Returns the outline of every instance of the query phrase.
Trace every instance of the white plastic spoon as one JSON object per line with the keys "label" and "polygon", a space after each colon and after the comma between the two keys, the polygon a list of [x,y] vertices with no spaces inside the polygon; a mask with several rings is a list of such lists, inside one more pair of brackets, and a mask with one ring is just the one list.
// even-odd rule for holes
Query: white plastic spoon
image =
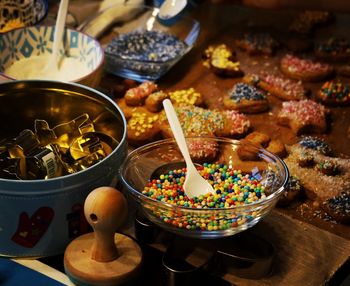
{"label": "white plastic spoon", "polygon": [[52,69],[58,70],[59,68],[58,62],[59,51],[63,38],[63,34],[65,29],[65,25],[67,13],[69,2],[69,0],[61,0],[60,3],[57,17],[55,26],[54,39],[52,51],[47,67],[47,68]]}
{"label": "white plastic spoon", "polygon": [[186,177],[183,186],[184,191],[186,195],[190,198],[197,196],[204,195],[208,193],[214,193],[214,190],[207,180],[204,179],[198,172],[191,159],[187,145],[181,125],[179,121],[175,110],[170,100],[166,98],[163,102],[164,109],[169,123],[176,142],[185,160],[187,171]]}

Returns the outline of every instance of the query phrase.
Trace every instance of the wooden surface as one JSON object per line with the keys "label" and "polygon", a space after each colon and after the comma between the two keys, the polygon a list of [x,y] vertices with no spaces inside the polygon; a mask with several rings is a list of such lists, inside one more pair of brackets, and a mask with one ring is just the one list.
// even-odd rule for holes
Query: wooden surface
{"label": "wooden surface", "polygon": [[[230,274],[225,274],[221,277],[235,285],[324,285],[342,268],[349,259],[350,247],[350,226],[338,224],[325,219],[325,215],[310,201],[304,200],[287,209],[277,209],[253,230],[272,242],[277,249],[277,253],[274,270],[271,276],[257,280],[242,279]],[[192,87],[203,94],[208,108],[223,108],[222,97],[232,86],[238,80],[229,78],[224,79],[216,76],[202,65],[202,54],[209,45],[224,43],[233,47],[234,39],[249,30],[269,32],[277,38],[283,44],[291,37],[287,29],[289,24],[295,15],[294,11],[283,11],[279,12],[252,10],[235,6],[212,6],[207,2],[192,12],[192,16],[201,22],[201,32],[198,42],[191,52],[165,75],[158,83],[160,88],[166,91],[170,91]],[[349,138],[345,135],[350,123],[350,107],[347,108],[331,108],[331,123],[329,132],[320,136],[330,143],[338,156],[350,157]],[[298,138],[286,127],[282,127],[276,124],[275,118],[282,101],[269,95],[270,105],[270,112],[254,115],[248,115],[255,130],[267,133],[273,138],[279,138],[286,144],[293,144]],[[244,72],[266,71],[275,73],[279,73],[279,58],[288,51],[283,45],[274,57],[257,56],[250,57],[237,49],[238,58],[241,62]],[[329,25],[318,29],[311,39],[321,39],[332,35],[348,37],[348,28],[350,24],[350,16],[346,14],[338,14],[335,21]],[[99,88],[112,97],[115,97],[114,87],[123,81],[115,76],[105,74]],[[314,94],[320,87],[322,82],[305,84]],[[100,40],[104,45],[113,35],[113,31]],[[165,252],[166,244],[156,244],[152,246]],[[200,263],[200,256],[194,255],[192,263]]]}
{"label": "wooden surface", "polygon": [[[269,234],[268,238],[277,246],[277,265],[272,275],[266,279],[252,280],[241,279],[230,274],[223,275],[224,279],[236,285],[322,285],[331,279],[335,273],[349,260],[350,246],[350,227],[327,220],[327,216],[310,201],[303,200],[289,208],[277,210],[258,226],[261,233]],[[279,58],[288,51],[283,45],[290,35],[287,31],[288,25],[296,12],[279,12],[251,10],[232,6],[211,6],[205,4],[191,14],[201,22],[201,34],[197,44],[191,52],[158,82],[161,89],[168,91],[193,87],[203,95],[208,108],[214,108],[223,109],[222,97],[238,79],[220,78],[202,65],[202,54],[209,45],[224,43],[233,47],[234,39],[247,31],[256,31],[269,32],[281,42],[282,46],[273,57],[257,56],[250,57],[238,49],[237,54],[245,73],[264,71],[279,74]],[[350,121],[350,108],[337,108],[331,108],[331,120],[329,132],[320,136],[328,142],[338,156],[350,157],[350,139],[346,136]],[[275,118],[282,101],[269,95],[270,107],[269,112],[248,116],[255,130],[267,133],[273,138],[279,138],[286,144],[293,144],[298,139],[289,128],[277,125]],[[328,26],[318,29],[312,39],[319,39],[329,37],[330,35],[347,36],[346,29],[350,23],[350,15],[337,15],[336,21]],[[102,83],[101,87],[112,95],[113,85],[118,82],[117,78],[107,74]],[[324,82],[318,83],[305,83],[305,87],[310,88],[313,96]],[[164,249],[164,245],[154,245],[159,249]],[[345,82],[350,82],[345,77]]]}

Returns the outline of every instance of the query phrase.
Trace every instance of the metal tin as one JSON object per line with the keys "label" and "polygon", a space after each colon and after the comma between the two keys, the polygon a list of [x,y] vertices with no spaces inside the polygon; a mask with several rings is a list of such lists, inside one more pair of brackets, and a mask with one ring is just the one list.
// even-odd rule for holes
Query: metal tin
{"label": "metal tin", "polygon": [[86,196],[96,187],[115,185],[119,172],[119,168],[127,154],[126,129],[126,121],[122,112],[116,104],[105,95],[93,89],[79,84],[50,81],[14,81],[0,84],[0,103],[1,109],[0,122],[1,138],[13,138],[23,129],[34,129],[34,119],[43,119],[53,126],[70,120],[85,112],[93,119],[96,131],[104,133],[116,139],[120,144],[106,157],[101,161],[85,170],[61,177],[44,180],[16,180],[0,179],[0,255],[16,257],[32,257],[53,255],[63,253],[67,244],[74,238],[88,230],[88,225],[84,217],[83,207]]}

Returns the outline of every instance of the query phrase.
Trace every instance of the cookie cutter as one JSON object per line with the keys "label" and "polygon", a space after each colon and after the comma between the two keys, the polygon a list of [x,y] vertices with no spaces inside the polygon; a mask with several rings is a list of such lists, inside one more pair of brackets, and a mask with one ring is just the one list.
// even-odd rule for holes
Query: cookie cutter
{"label": "cookie cutter", "polygon": [[239,277],[249,279],[260,279],[267,276],[272,273],[275,254],[275,249],[272,243],[257,235],[249,231],[246,231],[227,238],[221,239],[216,253],[215,260],[224,271]]}

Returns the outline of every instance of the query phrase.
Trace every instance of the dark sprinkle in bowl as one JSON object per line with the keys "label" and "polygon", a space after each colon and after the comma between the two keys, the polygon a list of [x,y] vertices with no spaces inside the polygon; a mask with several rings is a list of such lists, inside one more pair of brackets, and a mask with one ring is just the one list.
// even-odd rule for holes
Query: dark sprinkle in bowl
{"label": "dark sprinkle in bowl", "polygon": [[106,71],[115,75],[140,81],[150,80],[153,81],[157,80],[167,72],[191,50],[195,43],[199,34],[200,28],[200,24],[196,21],[187,17],[182,17],[172,25],[166,25],[158,20],[159,9],[157,8],[144,6],[138,14],[130,21],[122,23],[113,29],[119,34],[108,43],[105,50],[106,62]]}

